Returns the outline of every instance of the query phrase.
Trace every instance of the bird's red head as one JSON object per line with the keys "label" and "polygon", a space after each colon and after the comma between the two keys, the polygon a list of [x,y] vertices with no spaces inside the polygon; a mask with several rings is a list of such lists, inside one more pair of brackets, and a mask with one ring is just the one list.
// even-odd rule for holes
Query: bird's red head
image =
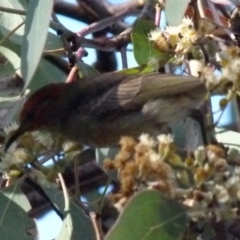
{"label": "bird's red head", "polygon": [[8,140],[6,144],[5,150],[7,150],[10,145],[20,136],[27,131],[31,131],[48,128],[56,119],[58,114],[61,110],[61,104],[59,104],[64,97],[65,91],[62,90],[68,85],[63,83],[57,84],[51,84],[44,87],[38,90],[29,97],[27,101],[26,101],[20,114],[20,126]]}
{"label": "bird's red head", "polygon": [[51,120],[59,105],[59,101],[61,101],[61,98],[64,98],[64,93],[62,90],[65,86],[65,84],[50,84],[40,89],[31,95],[25,103],[21,111],[20,116],[20,123],[21,125],[27,123],[28,123],[28,130],[35,130],[40,129],[49,124],[50,124]]}

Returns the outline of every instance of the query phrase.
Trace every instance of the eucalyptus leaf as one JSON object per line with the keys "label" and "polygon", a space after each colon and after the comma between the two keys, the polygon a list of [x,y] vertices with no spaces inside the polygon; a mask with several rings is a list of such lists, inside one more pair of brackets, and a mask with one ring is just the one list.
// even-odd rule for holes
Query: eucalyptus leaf
{"label": "eucalyptus leaf", "polygon": [[[15,70],[11,63],[6,59],[3,58],[5,58],[0,52],[0,57],[2,61],[2,63],[0,65],[0,77],[1,81],[5,81],[3,80],[6,79],[10,76],[14,76],[15,74]],[[3,92],[4,94],[5,96],[5,91],[2,90],[4,89],[0,90],[0,96],[1,96]]]}
{"label": "eucalyptus leaf", "polygon": [[51,201],[62,214],[64,213],[64,206],[65,206],[63,194],[60,190],[56,188],[50,187],[41,186],[50,199]]}
{"label": "eucalyptus leaf", "polygon": [[[14,103],[8,103],[10,106],[7,108],[3,109],[5,104],[7,104],[6,102],[2,103],[1,101],[0,106],[1,112],[0,123],[0,128],[2,129],[9,125],[9,124],[15,120],[16,121],[18,120],[16,119],[15,119],[23,105],[24,101],[24,99],[19,99],[21,100],[14,101]],[[5,114],[3,114],[3,111],[5,111]]]}
{"label": "eucalyptus leaf", "polygon": [[100,74],[99,71],[98,71],[89,65],[80,60],[77,63],[79,70],[79,76],[80,78],[90,76],[95,76]]}
{"label": "eucalyptus leaf", "polygon": [[128,239],[135,240],[155,240],[159,239],[168,240],[174,240],[181,239],[187,223],[187,219],[185,211],[181,205],[177,201],[166,198],[159,192],[151,190],[146,190],[135,195],[129,202],[126,206],[115,224],[111,229],[104,240],[124,240]]}
{"label": "eucalyptus leaf", "polygon": [[32,240],[32,237],[27,234],[27,230],[35,225],[34,221],[28,217],[27,213],[31,208],[30,204],[18,185],[18,183],[10,187],[5,188],[0,191],[0,232],[1,239],[12,240],[21,239],[28,240]]}
{"label": "eucalyptus leaf", "polygon": [[156,71],[156,69],[151,66],[147,64],[142,64],[144,65],[139,65],[141,66],[131,68],[125,69],[118,71],[120,73],[124,73],[128,75],[140,74],[141,73],[143,74],[152,73]]}
{"label": "eucalyptus leaf", "polygon": [[[13,42],[8,39],[9,40],[4,41],[0,46],[2,46],[11,50],[17,54],[19,56],[20,56],[21,48],[21,46]],[[0,31],[0,39],[3,39],[4,37],[4,36]]]}
{"label": "eucalyptus leaf", "polygon": [[132,39],[134,55],[135,59],[139,65],[145,64],[148,63],[151,58],[155,58],[162,61],[161,62],[162,66],[163,65],[168,62],[170,58],[169,54],[161,52],[157,49],[155,47],[153,41],[148,40],[151,30],[155,30],[156,28],[155,24],[151,21],[147,20],[139,20],[134,24],[133,28]]}
{"label": "eucalyptus leaf", "polygon": [[20,68],[21,62],[19,57],[16,53],[9,49],[5,47],[1,46],[0,47],[0,52],[6,59],[7,57],[7,59],[11,64],[13,66],[13,70],[16,70]]}
{"label": "eucalyptus leaf", "polygon": [[51,16],[53,4],[53,0],[47,0],[49,1],[41,0],[36,1],[30,1],[28,7],[26,18],[25,30],[24,32],[22,48],[21,55],[21,69],[22,75],[25,81],[25,88],[28,86],[36,70],[40,60],[45,44],[48,32],[49,23]]}
{"label": "eucalyptus leaf", "polygon": [[[26,17],[21,15],[0,11],[0,32],[5,36],[7,35],[15,28],[21,23],[24,21],[25,18]],[[24,10],[24,8],[22,4],[15,0],[1,0],[1,6],[3,7],[20,10]],[[9,39],[15,43],[20,45],[21,43],[22,45],[22,38],[24,31],[24,27],[22,26],[16,31],[14,33]]]}
{"label": "eucalyptus leaf", "polygon": [[70,210],[67,214],[63,222],[63,225],[61,230],[59,234],[56,238],[55,240],[76,240],[80,239],[95,240],[95,232],[92,223],[88,217],[85,214],[82,209],[81,209],[74,204],[70,204]]}
{"label": "eucalyptus leaf", "polygon": [[[56,238],[55,240],[75,240],[82,239],[95,240],[95,232],[91,222],[89,218],[85,213],[84,210],[79,207],[74,203],[70,200],[70,207],[69,211],[65,213],[65,219],[64,217],[62,228],[59,234]],[[43,187],[44,190],[51,200],[60,211],[60,212],[64,213],[64,208],[65,206],[63,194],[61,191],[55,188],[49,188]],[[54,228],[54,223],[53,226]]]}
{"label": "eucalyptus leaf", "polygon": [[215,128],[216,136],[217,140],[222,143],[226,146],[232,148],[236,148],[239,152],[240,150],[240,143],[239,141],[240,137],[240,133],[232,131],[227,129],[219,128]]}
{"label": "eucalyptus leaf", "polygon": [[24,97],[31,91],[27,90],[25,92],[20,95],[14,96],[7,96],[5,97],[1,96],[0,99],[1,107],[10,107],[8,106],[12,105],[12,103],[16,102],[24,98]]}
{"label": "eucalyptus leaf", "polygon": [[56,83],[63,82],[65,81],[67,77],[65,73],[59,68],[50,62],[42,58],[35,73],[33,77],[31,82],[28,87],[31,91],[32,92],[44,86],[52,83]]}
{"label": "eucalyptus leaf", "polygon": [[166,3],[165,8],[165,12],[166,18],[168,25],[172,26],[176,26],[180,24],[181,24],[183,18],[186,10],[190,1],[191,0],[167,0]]}
{"label": "eucalyptus leaf", "polygon": [[45,45],[44,50],[55,50],[61,48],[63,48],[63,44],[61,38],[55,34],[54,34],[50,32],[48,32],[48,37],[47,37]]}

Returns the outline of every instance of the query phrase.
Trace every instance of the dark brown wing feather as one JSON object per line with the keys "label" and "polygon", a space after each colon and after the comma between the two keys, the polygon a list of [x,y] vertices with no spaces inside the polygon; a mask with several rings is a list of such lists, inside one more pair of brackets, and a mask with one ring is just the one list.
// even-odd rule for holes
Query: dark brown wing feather
{"label": "dark brown wing feather", "polygon": [[[197,87],[204,87],[198,78],[186,76],[180,76],[169,74],[160,74],[156,73],[144,75],[119,75],[123,77],[120,78],[118,73],[102,74],[100,79],[96,80],[95,88],[102,88],[102,93],[98,96],[94,96],[93,100],[87,103],[84,108],[89,111],[90,111],[92,115],[98,115],[107,114],[113,111],[117,112],[128,111],[132,111],[142,106],[146,103],[157,98],[169,96],[184,93],[192,90]],[[91,87],[94,87],[92,84]]]}

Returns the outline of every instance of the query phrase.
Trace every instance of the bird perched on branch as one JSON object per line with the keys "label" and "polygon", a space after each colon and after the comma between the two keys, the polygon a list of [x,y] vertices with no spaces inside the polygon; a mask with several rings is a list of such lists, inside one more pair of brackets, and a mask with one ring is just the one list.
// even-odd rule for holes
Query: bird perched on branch
{"label": "bird perched on branch", "polygon": [[87,145],[100,147],[118,144],[121,136],[131,136],[135,138],[142,133],[148,133],[152,135],[157,135],[161,133],[166,126],[182,119],[187,116],[190,110],[198,107],[203,100],[207,91],[203,83],[197,78],[189,76],[183,76],[168,74],[157,74],[159,73],[129,75],[122,73],[117,72],[113,73],[108,73],[92,77],[87,77],[75,82],[50,84],[40,89],[31,95],[24,105],[20,115],[20,126],[9,139],[6,144],[6,149],[20,136],[27,131],[42,130],[47,130],[53,133],[56,133],[68,139]]}

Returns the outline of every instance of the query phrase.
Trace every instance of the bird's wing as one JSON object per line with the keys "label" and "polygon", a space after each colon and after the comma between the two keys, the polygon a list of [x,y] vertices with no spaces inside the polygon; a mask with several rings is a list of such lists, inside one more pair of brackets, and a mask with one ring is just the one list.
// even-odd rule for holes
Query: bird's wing
{"label": "bird's wing", "polygon": [[[92,115],[99,115],[111,112],[133,111],[141,107],[147,102],[158,98],[163,97],[174,95],[187,92],[192,90],[202,84],[198,78],[186,76],[180,76],[169,74],[164,74],[152,73],[154,74],[140,75],[132,75],[126,76],[122,80],[117,82],[117,84],[110,86],[110,87],[106,85],[105,91],[98,95],[93,98],[89,103],[85,105],[86,109],[91,112]],[[111,79],[114,79],[114,72]]]}
{"label": "bird's wing", "polygon": [[95,96],[92,101],[89,102],[86,106],[90,112],[94,115],[99,115],[103,114],[107,112],[116,111],[114,112],[123,111],[127,111],[136,109],[138,107],[136,103],[135,105],[133,102],[134,97],[137,95],[140,90],[141,86],[142,78],[141,76],[137,77],[128,77],[128,75],[125,79],[118,84],[115,85],[110,88],[106,89],[106,91],[97,97]]}
{"label": "bird's wing", "polygon": [[173,95],[185,93],[195,90],[197,91],[197,89],[202,90],[206,90],[204,85],[200,80],[200,79],[195,77],[189,76],[178,75],[168,74],[150,74],[144,76],[142,81],[142,85],[140,91],[137,96],[135,100],[137,102],[144,102],[149,100],[149,98],[156,99],[162,97],[169,97]]}

